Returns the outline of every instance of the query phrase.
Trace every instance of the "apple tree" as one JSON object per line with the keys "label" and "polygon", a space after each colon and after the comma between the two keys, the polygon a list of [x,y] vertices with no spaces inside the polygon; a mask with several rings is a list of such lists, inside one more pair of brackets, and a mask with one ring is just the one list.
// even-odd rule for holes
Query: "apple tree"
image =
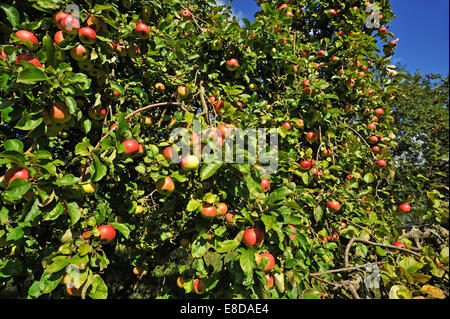
{"label": "apple tree", "polygon": [[[261,8],[253,22],[234,18],[229,7],[217,4],[214,0],[18,1],[0,4],[0,96],[1,126],[0,289],[20,297],[131,298],[413,298],[443,297],[448,279],[448,248],[403,238],[397,223],[401,201],[393,191],[396,128],[393,107],[401,91],[398,80],[388,67],[398,41],[387,29],[394,16],[389,1],[257,1]],[[258,148],[257,154],[249,147],[254,138],[246,136],[243,162],[205,156],[208,148],[233,158],[241,151],[230,146],[240,135],[263,127],[276,141]],[[276,158],[276,171],[267,170],[265,159]],[[180,145],[192,148],[192,154],[180,157]],[[173,136],[174,129],[181,133],[181,142]]]}

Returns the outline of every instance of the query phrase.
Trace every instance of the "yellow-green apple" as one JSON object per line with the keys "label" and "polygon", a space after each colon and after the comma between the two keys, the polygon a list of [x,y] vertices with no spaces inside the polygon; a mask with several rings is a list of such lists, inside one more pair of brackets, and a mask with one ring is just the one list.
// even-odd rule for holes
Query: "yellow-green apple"
{"label": "yellow-green apple", "polygon": [[189,155],[184,157],[181,159],[181,166],[184,171],[189,171],[194,170],[198,168],[200,164],[200,160],[197,156],[193,155]]}
{"label": "yellow-green apple", "polygon": [[175,185],[171,177],[170,176],[166,176],[166,177],[159,179],[157,183],[156,184],[156,189],[160,194],[164,195],[168,195],[172,193],[175,189]]}
{"label": "yellow-green apple", "polygon": [[16,42],[16,45],[20,48],[28,50],[33,51],[37,50],[39,46],[39,42],[35,35],[31,32],[26,30],[20,30],[15,33],[16,36],[20,38],[20,40]]}
{"label": "yellow-green apple", "polygon": [[89,27],[83,27],[79,29],[79,38],[82,43],[90,45],[94,44],[96,42],[97,38],[96,31]]}
{"label": "yellow-green apple", "polygon": [[217,39],[213,41],[212,45],[212,49],[215,51],[220,51],[223,47],[223,42],[221,40]]}
{"label": "yellow-green apple", "polygon": [[179,86],[177,89],[178,96],[182,99],[184,99],[188,98],[188,97],[190,93],[190,91],[188,87],[184,86]]}
{"label": "yellow-green apple", "polygon": [[250,248],[259,248],[263,243],[265,238],[264,233],[261,229],[257,228],[252,228],[245,230],[245,231],[243,235],[243,240],[245,245]]}
{"label": "yellow-green apple", "polygon": [[80,44],[70,49],[70,54],[73,59],[80,62],[82,61],[86,61],[89,59],[90,55],[88,48],[84,47],[84,46]]}
{"label": "yellow-green apple", "polygon": [[181,288],[183,288],[185,281],[183,277],[181,276],[178,277],[176,282],[178,287]]}
{"label": "yellow-green apple", "polygon": [[88,183],[86,184],[82,184],[81,186],[85,194],[89,196],[90,195],[94,194],[96,191],[96,185],[92,183]]}

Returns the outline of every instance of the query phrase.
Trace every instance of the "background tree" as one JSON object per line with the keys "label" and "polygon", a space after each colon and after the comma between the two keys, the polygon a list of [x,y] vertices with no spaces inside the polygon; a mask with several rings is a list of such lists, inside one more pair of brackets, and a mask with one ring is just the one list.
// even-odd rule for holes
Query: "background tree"
{"label": "background tree", "polygon": [[[400,89],[396,78],[390,78],[388,66],[397,42],[386,28],[394,17],[388,1],[377,1],[375,7],[364,1],[257,1],[262,6],[253,23],[243,18],[243,27],[232,17],[228,6],[217,6],[213,0],[78,1],[79,12],[64,13],[71,1],[16,1],[1,5],[1,154],[2,183],[0,217],[0,289],[16,297],[71,297],[250,298],[382,298],[445,297],[448,280],[448,247],[435,247],[422,241],[414,242],[400,236],[396,223],[398,199],[391,190],[395,171],[391,149],[396,146],[393,108]],[[248,129],[264,127],[279,134],[277,173],[269,175],[261,162],[270,149],[259,150],[257,162],[233,163],[199,161],[199,152],[206,143],[217,149],[227,149],[225,142],[232,128]],[[174,164],[171,159],[178,150],[170,134],[174,128],[185,128],[186,144],[191,145],[196,154]],[[193,131],[194,119],[210,130],[210,135],[199,136]],[[379,272],[374,285],[365,278]],[[383,42],[383,55],[377,48],[377,40]],[[379,19],[380,27],[368,22]]]}

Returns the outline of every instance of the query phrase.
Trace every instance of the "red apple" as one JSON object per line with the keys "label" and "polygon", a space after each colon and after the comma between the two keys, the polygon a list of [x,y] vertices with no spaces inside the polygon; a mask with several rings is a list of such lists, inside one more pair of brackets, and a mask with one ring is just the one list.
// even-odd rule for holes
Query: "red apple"
{"label": "red apple", "polygon": [[288,122],[283,123],[282,125],[286,130],[290,130],[291,128],[291,124]]}
{"label": "red apple", "polygon": [[311,161],[307,160],[305,160],[301,162],[300,165],[303,169],[307,170],[307,169],[311,168]]}
{"label": "red apple", "polygon": [[222,124],[217,127],[218,132],[220,133],[223,138],[230,135],[232,131],[232,130],[229,126],[225,125]]}
{"label": "red apple", "polygon": [[88,27],[84,27],[80,29],[79,30],[79,37],[81,42],[85,44],[91,45],[95,43],[97,39],[97,37],[96,32],[92,29]]}
{"label": "red apple", "polygon": [[24,168],[16,166],[16,167],[9,168],[5,173],[4,178],[5,183],[8,184],[13,180],[19,178],[17,179],[21,179],[28,180],[29,176],[29,175],[28,171]]}
{"label": "red apple", "polygon": [[62,29],[62,20],[66,17],[70,15],[69,13],[61,11],[58,11],[54,16],[54,21],[56,26],[60,29]]}
{"label": "red apple", "polygon": [[222,216],[226,214],[228,210],[228,207],[226,203],[221,202],[216,205],[217,207],[217,213]]}
{"label": "red apple", "polygon": [[121,143],[125,146],[125,149],[124,154],[129,155],[138,152],[139,148],[139,144],[136,140],[130,139],[128,139]]}
{"label": "red apple", "polygon": [[142,39],[146,39],[149,38],[150,33],[150,29],[149,26],[144,23],[141,22],[136,25],[135,32],[138,38]]}
{"label": "red apple", "polygon": [[399,206],[400,211],[404,212],[402,213],[407,213],[411,211],[411,207],[409,203],[404,203],[400,205]]}
{"label": "red apple", "polygon": [[204,205],[201,210],[201,216],[207,219],[212,219],[216,217],[218,213],[218,212],[216,208],[217,207]]}
{"label": "red apple", "polygon": [[37,50],[39,46],[39,42],[35,35],[31,32],[26,30],[20,30],[15,33],[16,37],[17,35],[21,40],[16,43],[16,45],[20,48],[28,50],[33,51]]}
{"label": "red apple", "polygon": [[185,9],[186,10],[182,10],[181,12],[181,16],[184,20],[188,20],[190,19],[192,14],[191,13],[190,11]]}
{"label": "red apple", "polygon": [[406,245],[402,242],[398,241],[394,243],[394,246],[401,248],[406,248]]}
{"label": "red apple", "polygon": [[156,83],[155,85],[155,89],[161,92],[165,91],[165,85],[162,83]]}
{"label": "red apple", "polygon": [[378,166],[385,167],[387,164],[385,160],[379,160],[377,161],[376,162],[376,163]]}
{"label": "red apple", "polygon": [[196,294],[201,295],[201,294],[205,293],[206,290],[203,282],[199,279],[195,279],[193,282],[193,289]]}
{"label": "red apple", "polygon": [[340,208],[340,203],[337,201],[328,201],[327,203],[327,207],[331,209],[331,210],[338,211]]}
{"label": "red apple", "polygon": [[263,191],[268,191],[266,190],[270,189],[270,181],[266,178],[261,178],[261,180],[260,184],[263,188]]}
{"label": "red apple", "polygon": [[16,56],[16,62],[18,65],[21,61],[25,61],[31,63],[37,67],[41,67],[42,65],[40,61],[36,58],[33,56],[26,54],[22,55],[20,55]]}
{"label": "red apple", "polygon": [[72,35],[77,33],[80,28],[80,25],[79,20],[71,15],[66,15],[61,21],[61,26],[63,31],[68,34]]}
{"label": "red apple", "polygon": [[54,44],[57,45],[63,41],[65,40],[65,36],[64,32],[60,30],[61,31],[57,31],[54,36]]}
{"label": "red apple", "polygon": [[284,3],[285,4],[281,4],[278,8],[278,11],[280,11],[284,9],[288,8],[288,4]]}
{"label": "red apple", "polygon": [[94,16],[90,16],[87,20],[86,22],[88,26],[89,27],[93,29],[96,33],[102,32],[106,32],[107,30],[107,25],[105,21],[102,18]]}
{"label": "red apple", "polygon": [[269,289],[273,287],[274,285],[274,280],[273,276],[268,273],[265,276],[265,277],[267,281],[266,285]]}
{"label": "red apple", "polygon": [[224,104],[224,101],[222,100],[220,100],[216,102],[215,107],[218,111],[220,109],[223,108]]}
{"label": "red apple", "polygon": [[[297,233],[297,229],[292,225],[289,224],[288,226],[292,232]],[[297,237],[295,236],[297,235],[293,234],[288,237],[292,240],[293,240]]]}
{"label": "red apple", "polygon": [[164,157],[167,161],[172,162],[174,154],[174,150],[172,146],[171,146],[164,148],[163,155]]}
{"label": "red apple", "polygon": [[382,108],[378,108],[374,110],[375,114],[379,115],[383,115],[384,114],[384,110]]}
{"label": "red apple", "polygon": [[263,259],[267,259],[268,261],[268,262],[264,268],[261,270],[266,272],[271,270],[274,268],[275,264],[275,260],[272,254],[266,252],[255,256],[256,261],[257,265],[261,264],[261,262]]}
{"label": "red apple", "polygon": [[180,99],[185,99],[189,96],[190,92],[189,88],[185,86],[179,86],[177,89],[178,97],[179,95]]}
{"label": "red apple", "polygon": [[311,143],[315,142],[317,139],[317,133],[315,132],[310,132],[306,134],[306,140]]}
{"label": "red apple", "polygon": [[233,59],[228,60],[226,64],[226,69],[229,71],[234,71],[238,69],[239,68],[239,64],[238,62],[235,58],[231,58]]}
{"label": "red apple", "polygon": [[369,139],[370,143],[371,143],[373,144],[378,142],[379,140],[377,136],[371,136]]}
{"label": "red apple", "polygon": [[60,102],[55,102],[52,106],[49,113],[51,120],[56,123],[65,123],[67,122],[71,119],[71,115],[66,105]]}
{"label": "red apple", "polygon": [[374,152],[380,152],[380,150],[381,150],[379,146],[373,146],[372,149]]}
{"label": "red apple", "polygon": [[262,244],[264,240],[264,234],[262,230],[258,228],[252,228],[245,230],[243,237],[244,244],[248,247],[251,248],[259,248]]}
{"label": "red apple", "polygon": [[97,229],[99,230],[100,234],[100,240],[107,242],[109,242],[113,241],[116,235],[116,232],[113,226],[108,224],[107,225],[103,225],[98,227]]}

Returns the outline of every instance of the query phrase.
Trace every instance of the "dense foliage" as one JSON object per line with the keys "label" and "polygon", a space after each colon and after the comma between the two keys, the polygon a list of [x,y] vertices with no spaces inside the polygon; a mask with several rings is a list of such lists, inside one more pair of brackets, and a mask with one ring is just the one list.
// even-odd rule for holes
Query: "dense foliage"
{"label": "dense foliage", "polygon": [[[217,6],[214,0],[78,1],[80,29],[72,16],[57,14],[73,3],[65,0],[32,0],[0,4],[0,107],[1,115],[0,293],[7,296],[37,298],[87,297],[94,298],[332,298],[445,298],[448,281],[448,245],[409,240],[398,228],[399,205],[406,202],[405,191],[394,192],[396,134],[401,130],[396,121],[406,120],[410,113],[394,118],[405,93],[399,77],[388,67],[397,42],[387,28],[394,17],[388,0],[376,1],[377,9],[365,1],[257,1],[261,8],[252,24],[244,18],[241,26],[225,6]],[[278,132],[278,170],[269,175],[262,165],[267,149],[260,150],[255,164],[245,152],[246,163],[203,162],[198,167],[195,156],[181,163],[171,163],[172,129],[183,128],[197,155],[204,145],[227,149],[222,143],[231,128],[264,128]],[[210,135],[196,136],[192,130],[195,120],[200,120],[203,128],[213,128]]]}

